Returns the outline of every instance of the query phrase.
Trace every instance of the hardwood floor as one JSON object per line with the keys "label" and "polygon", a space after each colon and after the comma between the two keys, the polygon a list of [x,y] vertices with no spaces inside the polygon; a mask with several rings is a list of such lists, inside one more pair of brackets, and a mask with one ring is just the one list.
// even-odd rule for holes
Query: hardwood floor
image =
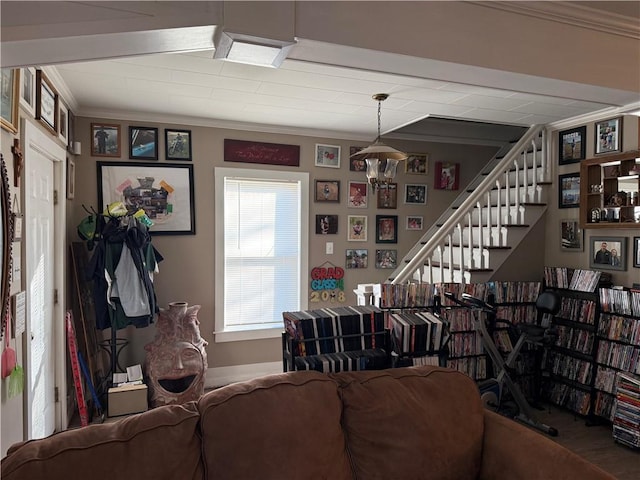
{"label": "hardwood floor", "polygon": [[545,410],[537,411],[537,418],[545,423],[558,429],[559,433],[557,437],[548,437],[562,445],[611,474],[620,480],[640,480],[640,450],[634,450],[618,443],[613,440],[611,425],[602,425],[586,426],[584,418],[575,415],[569,411],[555,406],[545,405]]}

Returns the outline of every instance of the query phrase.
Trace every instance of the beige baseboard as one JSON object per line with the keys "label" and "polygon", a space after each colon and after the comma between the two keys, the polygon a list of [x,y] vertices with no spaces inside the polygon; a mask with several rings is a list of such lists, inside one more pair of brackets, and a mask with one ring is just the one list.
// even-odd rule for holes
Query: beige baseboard
{"label": "beige baseboard", "polygon": [[273,362],[249,364],[221,367],[215,367],[207,369],[205,380],[205,389],[215,388],[233,383],[253,379],[265,375],[279,373],[283,373],[283,365],[281,361]]}

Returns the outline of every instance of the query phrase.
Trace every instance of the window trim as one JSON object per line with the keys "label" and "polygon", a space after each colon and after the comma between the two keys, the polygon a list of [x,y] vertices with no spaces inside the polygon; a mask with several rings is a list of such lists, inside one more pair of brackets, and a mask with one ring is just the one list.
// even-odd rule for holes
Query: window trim
{"label": "window trim", "polygon": [[306,310],[308,305],[308,295],[309,283],[304,279],[309,271],[309,172],[298,172],[241,168],[214,167],[214,213],[215,217],[214,228],[215,270],[214,284],[215,294],[215,305],[214,309],[215,321],[214,339],[215,343],[273,338],[280,337],[284,327],[280,326],[276,328],[266,326],[262,328],[225,328],[224,321],[224,261],[225,257],[224,248],[224,180],[228,177],[270,180],[288,180],[300,183],[300,200],[301,222],[300,249],[301,254],[300,263],[300,310]]}

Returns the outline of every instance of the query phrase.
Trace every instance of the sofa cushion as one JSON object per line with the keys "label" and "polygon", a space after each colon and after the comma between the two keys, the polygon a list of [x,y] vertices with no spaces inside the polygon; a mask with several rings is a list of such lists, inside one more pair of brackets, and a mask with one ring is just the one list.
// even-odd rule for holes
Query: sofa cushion
{"label": "sofa cushion", "polygon": [[197,403],[200,409],[203,446],[203,459],[206,471],[206,478],[219,480],[226,479],[269,479],[300,478],[341,480],[353,478],[351,472],[340,422],[341,406],[337,384],[325,375],[317,372],[309,371],[272,375],[220,388],[204,395]]}
{"label": "sofa cushion", "polygon": [[461,480],[477,478],[480,469],[483,433],[483,408],[476,385],[469,377],[456,371],[437,367],[410,367],[380,371],[339,373],[329,375],[341,384],[343,403],[343,422],[347,444],[356,479],[452,479]]}
{"label": "sofa cushion", "polygon": [[194,401],[183,405],[166,406],[113,422],[60,432],[44,439],[27,441],[9,450],[8,455],[2,460],[1,473],[3,480],[62,478],[86,478],[92,480],[113,480],[119,478],[158,480],[194,480],[203,478],[203,469],[200,457],[201,445],[197,427],[200,418]]}

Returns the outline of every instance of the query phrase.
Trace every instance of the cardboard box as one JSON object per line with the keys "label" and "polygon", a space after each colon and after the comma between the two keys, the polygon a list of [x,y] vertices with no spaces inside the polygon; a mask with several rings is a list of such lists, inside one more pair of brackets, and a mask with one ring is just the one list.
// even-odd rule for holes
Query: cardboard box
{"label": "cardboard box", "polygon": [[148,405],[147,394],[148,390],[146,385],[125,385],[118,387],[109,388],[108,393],[108,416],[110,417],[138,413],[148,410]]}

